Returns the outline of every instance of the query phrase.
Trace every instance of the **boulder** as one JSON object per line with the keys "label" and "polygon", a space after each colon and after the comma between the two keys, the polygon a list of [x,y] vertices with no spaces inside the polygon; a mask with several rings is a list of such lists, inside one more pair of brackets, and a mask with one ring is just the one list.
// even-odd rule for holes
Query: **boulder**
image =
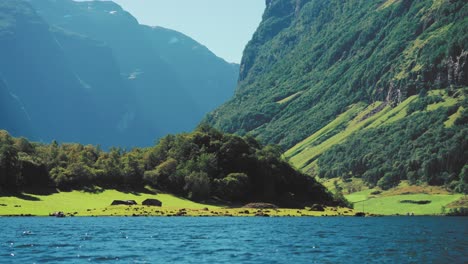
{"label": "boulder", "polygon": [[60,212],[54,212],[49,214],[49,216],[51,216],[61,218],[65,217],[65,214],[63,212],[59,211]]}
{"label": "boulder", "polygon": [[142,202],[142,205],[149,206],[160,206],[158,207],[162,206],[162,202],[156,199],[147,199]]}
{"label": "boulder", "polygon": [[114,200],[111,205],[113,206],[116,205],[137,205],[136,201],[132,200]]}

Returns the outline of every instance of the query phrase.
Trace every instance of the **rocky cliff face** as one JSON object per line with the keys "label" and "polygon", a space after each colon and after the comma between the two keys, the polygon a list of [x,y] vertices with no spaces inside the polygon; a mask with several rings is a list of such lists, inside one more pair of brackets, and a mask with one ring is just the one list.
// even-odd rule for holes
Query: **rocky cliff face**
{"label": "rocky cliff face", "polygon": [[277,143],[285,147],[290,147],[318,130],[345,110],[349,105],[359,102],[389,101],[389,104],[395,105],[412,95],[428,90],[452,86],[468,86],[466,62],[467,40],[466,34],[468,7],[463,1],[400,0],[396,1],[361,1],[269,0],[260,26],[245,49],[240,69],[240,81],[234,98],[211,114],[207,119],[211,124],[226,131],[240,133],[251,133],[269,143]]}

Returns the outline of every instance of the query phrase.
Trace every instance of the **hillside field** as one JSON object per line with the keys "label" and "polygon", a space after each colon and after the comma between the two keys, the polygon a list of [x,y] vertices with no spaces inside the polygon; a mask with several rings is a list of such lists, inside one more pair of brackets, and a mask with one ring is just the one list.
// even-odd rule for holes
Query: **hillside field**
{"label": "hillside field", "polygon": [[[23,215],[46,216],[53,212],[60,211],[77,216],[193,216],[260,216],[267,214],[270,216],[319,216],[326,215],[330,216],[337,215],[354,215],[354,210],[338,207],[326,207],[324,212],[312,211],[305,209],[301,210],[284,208],[263,210],[259,209],[251,209],[237,207],[233,208],[223,205],[218,205],[198,203],[169,194],[133,193],[127,193],[115,190],[106,190],[97,193],[81,192],[83,191],[60,192],[49,195],[42,195],[24,194],[20,197],[16,196],[6,196],[0,197],[0,216]],[[159,200],[163,203],[163,207],[151,207],[138,205],[134,206],[110,206],[113,200],[134,200],[139,204],[147,198],[154,198]]]}

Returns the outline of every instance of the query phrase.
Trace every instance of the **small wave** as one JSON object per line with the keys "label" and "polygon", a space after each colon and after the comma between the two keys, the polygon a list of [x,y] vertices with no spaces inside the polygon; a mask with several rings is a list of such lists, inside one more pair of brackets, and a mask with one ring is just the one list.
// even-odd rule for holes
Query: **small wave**
{"label": "small wave", "polygon": [[13,247],[19,249],[25,248],[29,248],[37,246],[38,245],[30,244],[19,244]]}

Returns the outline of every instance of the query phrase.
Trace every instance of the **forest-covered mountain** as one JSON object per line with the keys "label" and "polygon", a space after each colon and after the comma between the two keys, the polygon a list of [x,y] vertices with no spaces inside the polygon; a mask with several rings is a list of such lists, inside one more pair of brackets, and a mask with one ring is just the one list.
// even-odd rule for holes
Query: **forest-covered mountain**
{"label": "forest-covered mountain", "polygon": [[312,175],[325,177],[362,178],[370,185],[388,188],[407,178],[412,183],[422,182],[446,186],[458,191],[467,191],[468,177],[468,135],[466,119],[468,75],[468,5],[466,1],[432,0],[329,1],[309,0],[268,0],[262,23],[245,49],[240,69],[240,80],[234,98],[208,116],[206,120],[220,130],[259,137],[263,142],[280,144],[286,152],[285,156],[297,167]]}
{"label": "forest-covered mountain", "polygon": [[181,33],[162,28],[140,25],[135,18],[113,2],[75,2],[71,0],[53,1],[7,0],[0,3],[0,83],[1,102],[0,127],[16,135],[26,136],[30,139],[48,141],[55,139],[61,141],[99,144],[106,147],[113,145],[124,146],[139,146],[152,144],[154,140],[170,133],[192,130],[206,113],[227,100],[233,92],[238,76],[238,65],[228,63],[217,57],[205,47]]}

